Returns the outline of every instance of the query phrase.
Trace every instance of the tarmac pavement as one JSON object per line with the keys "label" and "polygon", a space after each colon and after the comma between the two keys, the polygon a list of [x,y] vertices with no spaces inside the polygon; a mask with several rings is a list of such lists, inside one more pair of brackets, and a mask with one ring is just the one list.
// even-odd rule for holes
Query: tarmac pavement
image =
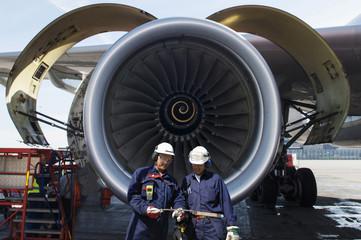
{"label": "tarmac pavement", "polygon": [[[237,224],[239,228],[239,233],[242,238],[248,240],[275,239],[299,240],[310,239],[330,240],[337,239],[361,239],[361,161],[357,160],[344,161],[336,160],[317,160],[313,161],[299,161],[295,163],[300,167],[310,167],[315,175],[318,187],[318,198],[314,207],[308,208],[301,207],[295,202],[287,202],[280,196],[275,209],[267,209],[248,198],[233,206],[238,216]],[[92,201],[85,201],[77,213],[74,240],[103,240],[124,240],[132,210],[129,206],[112,196],[111,205],[103,208],[97,205],[91,204]],[[0,229],[0,239],[6,239],[8,231],[3,225]],[[169,239],[171,239],[174,220],[170,218]],[[2,215],[0,221],[4,221]]]}

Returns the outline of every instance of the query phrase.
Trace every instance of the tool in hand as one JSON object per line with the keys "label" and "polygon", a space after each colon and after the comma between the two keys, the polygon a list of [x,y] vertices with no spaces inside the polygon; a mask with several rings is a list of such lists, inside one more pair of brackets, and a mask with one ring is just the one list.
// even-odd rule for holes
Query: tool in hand
{"label": "tool in hand", "polygon": [[[189,212],[193,215],[198,216],[200,216],[210,217],[221,218],[225,216],[222,214],[216,213],[206,212],[191,210],[184,209],[185,212]],[[166,211],[174,211],[177,209],[161,209],[160,208],[161,212]]]}

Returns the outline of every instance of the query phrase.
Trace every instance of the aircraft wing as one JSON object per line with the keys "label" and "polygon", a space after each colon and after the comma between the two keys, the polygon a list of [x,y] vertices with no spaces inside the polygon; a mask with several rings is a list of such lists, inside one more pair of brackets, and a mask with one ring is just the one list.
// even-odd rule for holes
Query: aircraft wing
{"label": "aircraft wing", "polygon": [[20,53],[21,52],[11,52],[7,53],[0,53],[0,84],[4,86],[6,86],[6,82],[12,68],[16,60]]}
{"label": "aircraft wing", "polygon": [[[97,45],[99,46],[76,47],[72,48],[60,57],[52,67],[46,78],[51,80],[56,87],[66,90],[68,86],[70,88],[74,88],[74,85],[79,86],[81,81],[86,77],[89,72],[93,70],[96,65],[99,61],[101,57],[111,45]],[[10,52],[8,53],[0,53],[0,70],[1,68],[0,76],[2,80],[1,84],[5,86],[11,70],[16,60],[21,52]],[[78,80],[77,83],[73,83],[73,85],[66,83],[70,80]],[[73,89],[71,92],[75,93],[76,89]]]}

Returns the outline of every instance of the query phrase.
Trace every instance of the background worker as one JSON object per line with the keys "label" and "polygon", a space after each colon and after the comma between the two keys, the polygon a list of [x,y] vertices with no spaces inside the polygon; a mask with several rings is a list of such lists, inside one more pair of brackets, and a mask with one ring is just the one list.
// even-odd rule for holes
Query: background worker
{"label": "background worker", "polygon": [[65,214],[65,221],[67,221],[70,232],[72,232],[72,226],[71,222],[72,213],[71,215],[72,209],[72,191],[71,191],[74,187],[74,183],[75,181],[73,175],[74,174],[69,174],[68,178],[65,174],[61,176],[59,184],[60,194],[61,199],[63,206]]}
{"label": "background worker", "polygon": [[168,174],[166,170],[171,163],[174,156],[173,146],[168,143],[162,143],[156,146],[152,157],[155,165],[147,167],[143,167],[136,170],[131,178],[128,190],[128,202],[133,209],[133,213],[129,223],[126,239],[133,240],[138,239],[145,240],[149,239],[154,240],[166,240],[168,232],[168,219],[169,211],[162,212],[162,209],[168,209],[172,207],[177,210],[171,215],[179,221],[184,219],[185,200],[183,195],[174,178]]}
{"label": "background worker", "polygon": [[70,173],[65,173],[61,176],[59,184],[59,188],[60,194],[61,199],[64,210],[65,216],[65,221],[67,224],[69,233],[73,236],[73,226],[75,222],[74,216],[75,218],[76,214],[76,207],[80,207],[75,205],[80,203],[80,184],[77,179],[76,173],[72,172],[68,172]]}
{"label": "background worker", "polygon": [[[28,209],[34,209],[49,208],[45,203],[46,193],[44,188],[50,181],[49,172],[46,170],[45,165],[47,158],[46,154],[40,154],[40,161],[36,164],[34,173],[33,178],[33,182],[31,188],[27,191],[28,203],[29,201]],[[44,214],[40,211],[29,211],[27,214],[27,218],[32,219],[42,219]],[[41,223],[29,221],[26,225],[26,229],[40,229],[42,225]],[[39,234],[35,233],[26,233],[25,237],[39,237]],[[39,166],[40,170],[41,171],[37,171]]]}
{"label": "background worker", "polygon": [[[41,192],[40,187],[42,184],[42,179],[38,175],[34,174],[32,187],[27,193],[28,200],[29,202],[28,209],[36,209],[45,208],[45,203],[44,201],[36,200],[29,201],[29,199],[34,198],[44,199],[44,195]],[[43,217],[43,213],[41,212],[31,211],[27,213],[27,218],[32,219],[42,219]],[[27,223],[26,224],[26,229],[40,229],[41,227],[41,223],[37,223],[29,222]],[[33,233],[26,233],[26,237],[39,237],[39,234]]]}
{"label": "background worker", "polygon": [[225,224],[222,219],[223,218],[201,216],[193,215],[186,228],[186,233],[189,239],[205,239],[209,240],[214,239],[225,239],[230,240],[239,239],[239,235],[237,231],[236,220],[237,216],[234,212],[229,193],[227,188],[221,177],[217,174],[206,170],[206,167],[210,167],[211,163],[209,152],[203,146],[198,146],[189,153],[189,162],[192,164],[193,172],[185,177],[182,183],[182,189],[186,199],[187,208],[196,211],[209,212],[214,213],[223,214],[225,219]]}

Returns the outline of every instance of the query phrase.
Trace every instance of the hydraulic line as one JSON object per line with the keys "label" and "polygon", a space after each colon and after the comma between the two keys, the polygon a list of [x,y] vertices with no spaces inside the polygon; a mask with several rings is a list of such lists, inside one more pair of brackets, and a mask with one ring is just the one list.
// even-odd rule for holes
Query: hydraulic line
{"label": "hydraulic line", "polygon": [[58,125],[42,119],[27,113],[20,111],[15,111],[13,112],[18,113],[27,117],[31,119],[39,121],[49,125],[66,131],[75,135],[75,136],[84,137],[84,134],[82,129],[78,128],[66,123],[62,122],[44,114],[40,113],[36,111],[31,111],[46,118],[56,122],[64,125],[68,127],[66,128],[62,127]]}

